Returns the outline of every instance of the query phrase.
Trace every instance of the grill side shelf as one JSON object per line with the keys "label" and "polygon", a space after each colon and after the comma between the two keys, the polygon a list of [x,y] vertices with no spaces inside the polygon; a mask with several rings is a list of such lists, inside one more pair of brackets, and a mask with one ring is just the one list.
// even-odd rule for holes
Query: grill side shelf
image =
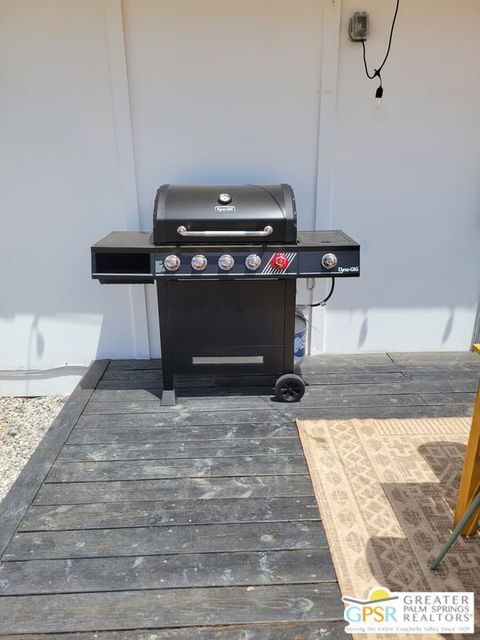
{"label": "grill side shelf", "polygon": [[119,283],[123,284],[150,283],[154,282],[153,271],[153,254],[154,246],[150,242],[149,234],[126,232],[115,232],[110,234],[91,247],[91,260],[92,278],[99,280],[101,284],[112,284]]}

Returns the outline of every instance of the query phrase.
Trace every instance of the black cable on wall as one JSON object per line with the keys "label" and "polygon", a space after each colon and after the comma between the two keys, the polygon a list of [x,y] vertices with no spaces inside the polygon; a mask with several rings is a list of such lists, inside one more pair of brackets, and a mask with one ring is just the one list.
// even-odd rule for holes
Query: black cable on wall
{"label": "black cable on wall", "polygon": [[380,99],[383,97],[383,86],[381,73],[384,66],[388,59],[391,49],[394,32],[399,8],[400,0],[396,0],[396,5],[389,36],[387,49],[382,62],[378,68],[374,68],[372,73],[369,72],[366,56],[366,49],[365,40],[362,40],[363,58],[364,66],[366,75],[370,79],[378,78],[379,82],[375,95],[375,98]]}

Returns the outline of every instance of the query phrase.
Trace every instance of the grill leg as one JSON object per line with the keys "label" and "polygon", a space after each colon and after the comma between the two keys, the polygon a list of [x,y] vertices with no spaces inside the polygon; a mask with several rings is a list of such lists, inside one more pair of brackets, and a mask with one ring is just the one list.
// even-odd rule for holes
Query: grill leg
{"label": "grill leg", "polygon": [[173,342],[168,295],[168,280],[158,279],[156,282],[161,345],[163,381],[162,406],[174,406],[176,402],[174,387],[174,361]]}
{"label": "grill leg", "polygon": [[284,344],[284,352],[283,373],[293,373],[294,369],[294,343],[295,321],[296,286],[296,278],[287,279],[285,281],[286,292],[285,299],[285,321]]}

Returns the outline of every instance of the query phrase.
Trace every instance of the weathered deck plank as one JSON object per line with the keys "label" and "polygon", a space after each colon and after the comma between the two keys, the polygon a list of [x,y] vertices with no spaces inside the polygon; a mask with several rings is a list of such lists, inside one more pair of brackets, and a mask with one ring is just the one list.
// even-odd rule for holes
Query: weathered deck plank
{"label": "weathered deck plank", "polygon": [[111,529],[87,529],[60,531],[20,532],[15,534],[3,557],[4,562],[9,561],[42,559],[58,559],[104,557],[116,557],[142,555],[224,552],[259,551],[320,548],[326,545],[325,535],[321,522],[317,521],[266,522],[196,525],[178,525],[174,527],[146,527]]}
{"label": "weathered deck plank", "polygon": [[[178,397],[176,407],[163,406],[157,401],[129,402],[100,402],[90,401],[85,410],[83,415],[160,413],[161,414],[173,414],[178,413],[183,409],[193,411],[211,411],[213,403],[216,411],[261,410],[273,404],[272,409],[276,408],[281,412],[283,407],[274,407],[283,403],[272,401],[270,395],[260,396],[246,395],[244,396],[215,396],[214,400],[210,397]],[[338,395],[333,391],[322,395],[312,394],[307,391],[302,401],[302,407],[323,408],[340,407],[353,405],[370,407],[381,406],[423,405],[424,403],[418,394]]]}
{"label": "weathered deck plank", "polygon": [[332,582],[327,583],[252,587],[190,588],[181,589],[19,596],[7,596],[0,599],[0,633],[12,633],[88,631],[161,627],[198,626],[200,620],[205,625],[217,625],[260,622],[339,620],[343,614],[338,586]]}
{"label": "weathered deck plank", "polygon": [[[317,409],[303,408],[301,404],[294,408],[282,406],[281,413],[274,413],[270,422],[263,416],[265,420],[254,423],[253,411],[217,412],[209,423],[205,421],[204,414],[192,412],[187,416],[171,414],[125,414],[89,416],[82,419],[72,433],[68,444],[92,444],[158,442],[177,442],[209,440],[217,438],[260,438],[291,437],[295,434],[294,417],[305,419],[316,419],[319,415],[326,419],[371,418],[406,418],[429,417],[468,416],[472,413],[472,403],[447,404],[440,406],[428,405],[423,401],[422,405],[386,407],[343,407],[335,409],[323,409],[320,415]],[[185,422],[190,422],[191,426],[182,427],[182,416]]]}
{"label": "weathered deck plank", "polygon": [[157,501],[101,503],[53,506],[32,506],[20,524],[19,531],[54,530],[158,526],[184,524],[234,523],[268,521],[284,522],[310,520],[319,520],[319,512],[314,497],[299,497],[271,498],[217,499],[209,501],[189,500],[172,501],[166,500]]}
{"label": "weathered deck plank", "polygon": [[472,367],[480,370],[480,362],[476,354],[470,351],[464,351],[462,352],[389,352],[388,356],[393,362],[403,368],[412,367],[420,367],[424,368],[433,367],[440,367],[444,369],[452,367]]}
{"label": "weathered deck plank", "polygon": [[38,493],[33,504],[38,505],[51,505],[114,502],[156,500],[166,499],[173,500],[190,499],[209,500],[219,498],[250,498],[312,496],[313,491],[309,475],[300,475],[284,476],[252,476],[147,480],[44,484]]}
{"label": "weathered deck plank", "polygon": [[[303,376],[306,384],[311,386],[320,385],[353,384],[363,384],[380,382],[401,381],[405,379],[405,375],[400,370],[370,371],[366,369],[361,371],[333,373],[324,373],[306,372]],[[144,391],[146,395],[151,395],[155,396],[161,387],[163,379],[160,370],[154,374],[124,376],[120,379],[114,378],[102,379],[97,387],[96,399],[100,399],[104,391],[134,391]],[[224,378],[208,377],[182,378],[177,376],[176,383],[176,388],[191,389],[214,386],[223,388],[234,386],[238,387],[245,383],[245,378],[233,377]],[[275,378],[255,376],[255,383],[274,384]]]}
{"label": "weathered deck plank", "polygon": [[[361,375],[355,374],[355,378],[361,378],[364,382],[355,384],[338,379],[338,383],[332,381],[328,383],[312,382],[313,376],[305,376],[305,381],[308,385],[307,396],[313,404],[319,395],[326,399],[331,399],[333,393],[337,396],[388,395],[426,393],[461,392],[476,392],[476,385],[472,375],[467,375],[444,377],[436,377],[433,373],[430,377],[420,376],[413,374],[408,377],[398,373],[399,378],[392,380],[384,380],[376,373],[374,381],[365,381],[365,374]],[[160,388],[156,390],[150,390],[142,388],[137,390],[112,388],[97,390],[92,397],[92,403],[103,402],[157,402],[161,394]],[[189,389],[185,392],[191,397],[207,395],[208,389],[200,386],[193,391]],[[272,395],[271,388],[261,387],[257,389],[259,395]],[[244,389],[246,395],[255,393],[255,388],[249,387]],[[225,397],[233,392],[225,389],[221,391]],[[218,395],[220,390],[210,390],[210,395]],[[184,395],[180,391],[179,398]]]}
{"label": "weathered deck plank", "polygon": [[446,392],[441,393],[422,393],[422,399],[429,405],[442,405],[455,404],[474,403],[476,395],[476,393],[447,392]]}
{"label": "weathered deck plank", "polygon": [[[135,420],[131,420],[132,424],[127,424],[119,417],[118,424],[112,423],[109,417],[101,417],[78,426],[72,433],[68,441],[68,445],[79,444],[114,443],[129,443],[158,442],[166,445],[170,443],[184,443],[217,440],[222,442],[237,438],[244,439],[262,439],[291,438],[295,436],[295,426],[287,417],[279,421],[275,418],[270,422],[259,423],[231,424],[194,425],[185,427],[166,424],[157,425],[155,420],[150,421],[155,424],[148,425],[148,421],[142,420],[137,424]],[[147,416],[138,416],[144,418]]]}
{"label": "weathered deck plank", "polygon": [[303,550],[168,555],[159,555],[105,558],[25,561],[0,564],[0,595],[29,595],[36,594],[140,590],[147,589],[170,589],[174,588],[290,584],[335,581],[335,574],[329,551],[325,549]]}
{"label": "weathered deck plank", "polygon": [[187,435],[193,428],[203,426],[217,426],[221,427],[247,424],[254,425],[267,423],[272,427],[287,427],[291,430],[296,428],[289,415],[285,416],[280,412],[272,412],[271,408],[265,407],[265,410],[245,410],[233,412],[229,411],[207,411],[198,413],[181,409],[163,414],[155,413],[149,413],[133,415],[129,414],[111,414],[103,416],[90,416],[82,415],[78,423],[78,428],[94,428],[98,425],[105,426],[118,426],[135,427],[143,425],[149,427],[157,426],[168,427],[179,429],[183,429]]}
{"label": "weathered deck plank", "polygon": [[[131,427],[130,431],[142,427],[167,427],[175,431],[183,429],[184,437],[188,437],[191,427],[224,427],[232,428],[243,425],[257,425],[266,422],[269,426],[283,430],[285,435],[291,436],[295,418],[314,419],[320,415],[324,418],[330,419],[367,418],[371,417],[386,418],[433,417],[456,415],[471,415],[472,408],[470,403],[444,405],[444,409],[438,410],[422,401],[419,405],[357,406],[353,395],[350,406],[332,407],[321,408],[321,413],[316,408],[304,407],[303,403],[291,405],[284,405],[280,403],[271,403],[271,410],[241,410],[197,411],[180,409],[176,412],[158,413],[142,413],[83,415],[73,433],[77,433],[82,429],[94,429],[98,427]],[[260,437],[254,431],[252,435],[244,435],[243,437]]]}
{"label": "weathered deck plank", "polygon": [[283,622],[279,624],[249,624],[208,627],[196,627],[165,629],[146,629],[122,631],[93,632],[41,634],[28,635],[2,636],[5,640],[188,640],[311,640],[346,640],[351,637],[344,632],[345,623],[341,621],[333,622],[323,620],[316,622]]}
{"label": "weathered deck plank", "polygon": [[250,456],[281,455],[302,455],[301,445],[297,438],[291,438],[210,440],[192,443],[187,442],[165,443],[157,444],[153,443],[135,444],[128,443],[99,445],[81,445],[69,444],[64,447],[57,459],[63,462],[104,461],[127,460],[134,460],[192,458],[200,458]]}
{"label": "weathered deck plank", "polygon": [[247,456],[232,458],[213,458],[152,460],[89,462],[55,462],[45,482],[72,482],[103,481],[159,479],[164,478],[231,476],[260,475],[276,475],[307,474],[307,469],[303,455],[266,455],[262,456]]}

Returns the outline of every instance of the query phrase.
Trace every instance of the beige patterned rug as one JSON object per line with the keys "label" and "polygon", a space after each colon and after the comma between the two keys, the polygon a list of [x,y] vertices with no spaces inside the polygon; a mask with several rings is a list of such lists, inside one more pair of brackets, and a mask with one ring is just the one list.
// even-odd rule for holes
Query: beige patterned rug
{"label": "beige patterned rug", "polygon": [[[296,420],[336,570],[342,594],[365,599],[371,587],[382,586],[394,591],[474,591],[477,596],[476,620],[480,622],[480,536],[458,540],[436,572],[430,570],[428,564],[451,532],[453,513],[471,418],[442,418],[434,419],[378,420]],[[460,636],[446,635],[394,634],[384,638],[451,638]],[[363,639],[370,637],[379,640],[382,635],[357,635]]]}

